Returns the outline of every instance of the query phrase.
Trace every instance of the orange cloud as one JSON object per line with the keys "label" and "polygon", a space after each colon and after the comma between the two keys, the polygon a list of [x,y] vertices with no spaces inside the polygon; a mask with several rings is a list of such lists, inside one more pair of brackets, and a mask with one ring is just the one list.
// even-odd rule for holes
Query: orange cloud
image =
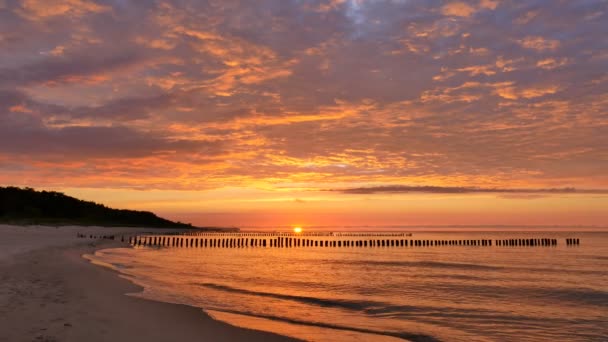
{"label": "orange cloud", "polygon": [[499,3],[499,0],[480,0],[477,5],[471,5],[465,2],[457,1],[450,2],[443,6],[441,9],[442,14],[448,16],[465,17],[469,17],[479,11],[483,9],[492,10],[496,9]]}
{"label": "orange cloud", "polygon": [[480,65],[476,66],[471,66],[457,69],[457,71],[461,72],[465,72],[469,73],[470,76],[474,76],[482,74],[488,76],[490,76],[496,74],[496,71],[494,70],[492,65]]}
{"label": "orange cloud", "polygon": [[522,47],[539,51],[554,50],[560,47],[560,42],[556,40],[549,39],[539,36],[529,36],[517,41]]}
{"label": "orange cloud", "polygon": [[476,9],[468,4],[463,2],[450,2],[442,7],[441,11],[443,15],[449,16],[468,17],[475,13]]}
{"label": "orange cloud", "polygon": [[422,102],[440,101],[448,103],[459,102],[464,102],[469,103],[481,99],[482,95],[478,90],[485,86],[478,82],[466,82],[458,86],[449,88],[442,87],[423,92],[420,98]]}
{"label": "orange cloud", "polygon": [[546,70],[552,70],[563,66],[567,64],[568,64],[568,59],[564,58],[559,59],[551,58],[546,58],[548,59],[539,60],[536,64],[536,66]]}
{"label": "orange cloud", "polygon": [[323,2],[314,8],[314,11],[321,12],[323,13],[332,11],[337,9],[343,4],[347,1],[345,0],[328,0],[327,2]]}
{"label": "orange cloud", "polygon": [[480,3],[480,7],[486,9],[495,10],[499,4],[500,2],[500,0],[481,0]]}
{"label": "orange cloud", "polygon": [[192,47],[199,52],[210,56],[222,62],[226,68],[215,70],[219,76],[200,85],[218,96],[231,96],[236,88],[242,84],[248,85],[255,84],[278,78],[288,77],[292,73],[290,68],[297,60],[282,61],[273,50],[267,47],[255,44],[236,37],[224,36],[199,30],[189,29],[179,26],[173,31],[194,38],[198,41],[192,43]]}
{"label": "orange cloud", "polygon": [[62,45],[58,45],[49,52],[51,55],[56,56],[60,56],[64,54],[66,47]]}
{"label": "orange cloud", "polygon": [[146,46],[155,49],[170,50],[174,48],[178,44],[174,41],[172,41],[164,39],[147,38],[145,37],[139,36],[135,38],[135,42],[138,44]]}
{"label": "orange cloud", "polygon": [[500,69],[503,72],[510,72],[519,69],[518,65],[522,63],[524,60],[523,58],[513,59],[506,59],[502,56],[498,56],[495,63],[496,67]]}
{"label": "orange cloud", "polygon": [[23,0],[21,3],[21,8],[18,12],[23,16],[31,20],[43,20],[51,17],[62,16],[72,16],[79,17],[89,13],[97,13],[111,11],[111,7],[104,6],[88,0],[56,0],[52,1],[40,0]]}
{"label": "orange cloud", "polygon": [[502,84],[495,85],[495,93],[501,97],[511,100],[516,100],[522,98],[526,99],[530,99],[544,96],[545,95],[554,94],[559,90],[559,86],[554,85],[550,86],[542,86],[523,88],[518,88],[512,85],[512,83],[504,83]]}
{"label": "orange cloud", "polygon": [[15,105],[9,108],[9,109],[11,112],[20,113],[31,113],[32,111],[32,110],[23,105],[19,104],[21,105]]}

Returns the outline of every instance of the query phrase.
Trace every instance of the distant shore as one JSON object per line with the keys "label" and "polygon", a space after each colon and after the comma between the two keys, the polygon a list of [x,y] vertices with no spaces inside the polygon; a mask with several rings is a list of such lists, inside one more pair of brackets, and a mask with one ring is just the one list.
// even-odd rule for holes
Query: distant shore
{"label": "distant shore", "polygon": [[114,228],[121,228],[121,230],[125,235],[136,232],[147,231],[152,231],[156,232],[160,231],[175,232],[233,232],[240,232],[240,228],[236,227],[202,226],[189,226],[185,227],[181,226],[174,226],[176,227],[167,226],[126,225],[118,223],[113,224],[105,223],[102,224],[94,222],[89,223],[83,222],[57,221],[56,222],[45,220],[40,221],[35,219],[10,220],[0,219],[0,226],[27,227],[52,228],[61,228],[84,229],[95,228],[99,229]]}
{"label": "distant shore", "polygon": [[76,233],[93,234],[127,234],[147,230],[142,228],[51,227],[21,227],[0,225],[0,341],[173,341],[293,341],[293,339],[270,333],[236,327],[214,320],[200,309],[183,305],[155,302],[124,294],[138,292],[142,289],[107,268],[94,265],[82,257],[99,249],[126,246],[118,241],[101,241],[97,242],[76,238]]}

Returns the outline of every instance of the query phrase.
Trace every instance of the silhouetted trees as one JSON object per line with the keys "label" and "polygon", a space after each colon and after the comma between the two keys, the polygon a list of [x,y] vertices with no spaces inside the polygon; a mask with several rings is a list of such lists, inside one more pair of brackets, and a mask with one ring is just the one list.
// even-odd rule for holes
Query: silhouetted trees
{"label": "silhouetted trees", "polygon": [[58,192],[50,191],[37,191],[31,188],[5,187],[0,187],[0,222],[11,223],[40,224],[78,224],[82,225],[155,227],[162,228],[192,228],[190,224],[175,222],[161,218],[150,212],[145,211],[125,210],[114,209],[92,202],[77,199]]}

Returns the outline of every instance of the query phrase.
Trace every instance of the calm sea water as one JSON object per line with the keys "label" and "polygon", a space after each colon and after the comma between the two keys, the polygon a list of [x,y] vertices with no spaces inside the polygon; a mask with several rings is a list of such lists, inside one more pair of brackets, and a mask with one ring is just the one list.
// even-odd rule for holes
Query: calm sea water
{"label": "calm sea water", "polygon": [[[558,238],[560,244],[555,247],[453,247],[327,248],[323,247],[279,248],[123,248],[98,251],[93,259],[111,265],[145,289],[139,296],[156,300],[200,307],[217,319],[236,325],[275,332],[311,341],[394,341],[398,340],[443,341],[608,341],[608,233],[596,232],[556,233],[534,232],[435,232],[431,233],[414,233],[413,239],[461,239]],[[581,238],[581,246],[565,246],[565,237]]]}

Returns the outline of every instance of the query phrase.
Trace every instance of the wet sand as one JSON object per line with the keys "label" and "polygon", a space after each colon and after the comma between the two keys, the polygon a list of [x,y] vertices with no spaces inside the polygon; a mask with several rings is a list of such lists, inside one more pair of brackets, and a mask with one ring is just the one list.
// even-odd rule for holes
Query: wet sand
{"label": "wet sand", "polygon": [[92,264],[81,256],[94,253],[96,249],[121,246],[121,242],[103,241],[75,238],[77,232],[107,234],[119,234],[133,229],[110,228],[40,227],[27,228],[10,226],[0,226],[0,341],[112,341],[116,342],[125,341],[293,341],[293,339],[270,333],[236,327],[214,320],[200,309],[189,306],[155,302],[124,294],[142,291],[140,287],[121,277],[113,270]]}

